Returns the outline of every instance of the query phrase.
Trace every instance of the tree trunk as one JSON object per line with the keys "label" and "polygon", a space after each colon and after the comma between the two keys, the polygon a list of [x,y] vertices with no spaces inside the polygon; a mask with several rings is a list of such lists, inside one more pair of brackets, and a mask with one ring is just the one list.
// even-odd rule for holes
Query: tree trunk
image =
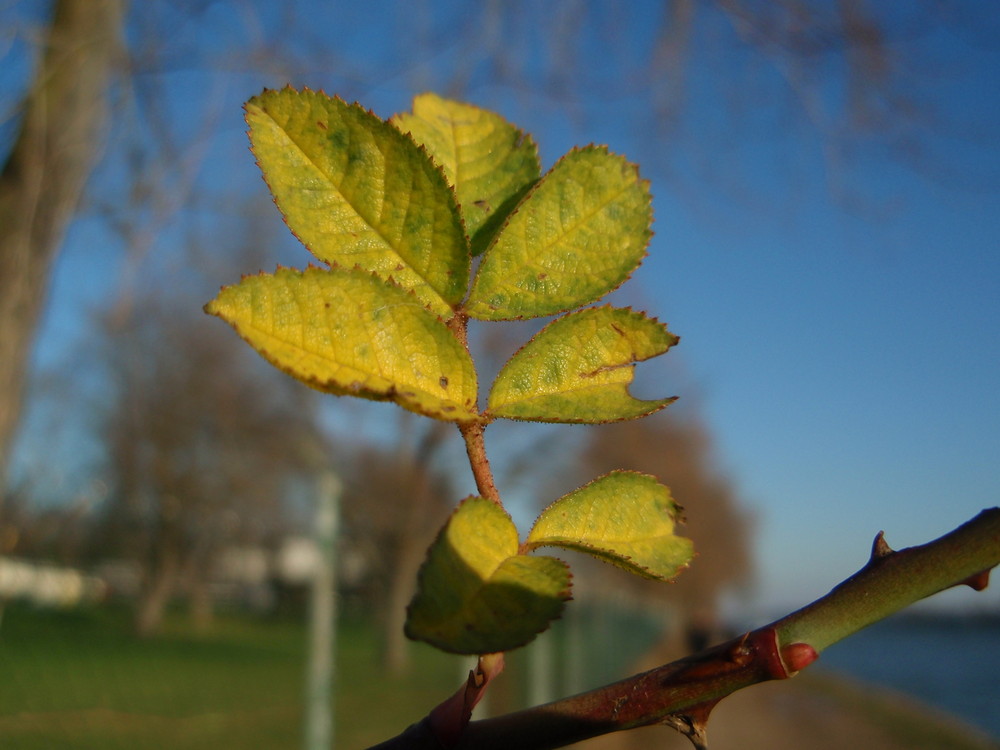
{"label": "tree trunk", "polygon": [[214,620],[215,604],[209,580],[211,568],[207,555],[199,554],[196,549],[189,556],[186,566],[185,576],[188,601],[188,612],[192,626],[197,632],[208,632]]}
{"label": "tree trunk", "polygon": [[135,616],[135,630],[137,635],[144,638],[154,635],[160,630],[167,608],[176,591],[180,572],[180,556],[175,546],[168,542],[160,543],[157,558],[153,564],[148,583],[140,595]]}
{"label": "tree trunk", "polygon": [[24,104],[23,118],[10,155],[0,171],[0,502],[6,486],[7,464],[21,409],[25,374],[30,356],[31,345],[45,297],[49,267],[59,247],[97,155],[107,114],[107,91],[125,12],[125,0],[56,0],[42,58]]}
{"label": "tree trunk", "polygon": [[383,670],[394,676],[401,676],[408,672],[410,665],[410,642],[404,634],[404,626],[406,619],[406,609],[415,592],[417,571],[426,554],[428,540],[421,535],[404,535],[401,541],[385,602],[381,658]]}

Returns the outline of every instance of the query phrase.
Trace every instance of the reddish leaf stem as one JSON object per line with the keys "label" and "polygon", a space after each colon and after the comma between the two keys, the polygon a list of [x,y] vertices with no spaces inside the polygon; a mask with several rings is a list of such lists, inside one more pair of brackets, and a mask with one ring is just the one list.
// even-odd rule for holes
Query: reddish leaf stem
{"label": "reddish leaf stem", "polygon": [[[474,476],[479,494],[499,506],[503,507],[485,449],[484,432],[488,420],[484,419],[476,422],[459,423],[458,426],[464,440],[472,472]],[[449,328],[468,351],[468,316],[460,309],[447,323]]]}
{"label": "reddish leaf stem", "polygon": [[459,423],[459,429],[464,439],[470,464],[476,483],[479,494],[484,498],[489,500],[502,507],[502,502],[494,480],[492,472],[485,449],[484,437],[485,423],[480,422],[472,423]]}

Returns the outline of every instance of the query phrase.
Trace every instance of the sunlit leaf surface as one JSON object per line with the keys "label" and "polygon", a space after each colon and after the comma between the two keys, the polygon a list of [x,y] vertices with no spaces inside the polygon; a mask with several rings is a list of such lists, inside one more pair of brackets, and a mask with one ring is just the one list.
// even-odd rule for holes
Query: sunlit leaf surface
{"label": "sunlit leaf surface", "polygon": [[444,99],[432,93],[415,96],[412,113],[397,114],[393,121],[401,131],[410,133],[417,142],[424,146],[455,188],[466,230],[471,240],[473,256],[480,253],[518,200],[539,177],[540,169],[536,146],[530,137],[495,113],[466,104]]}
{"label": "sunlit leaf surface", "polygon": [[359,106],[309,90],[286,89],[266,92],[248,101],[245,108],[253,150],[277,204],[293,232],[319,260],[347,267],[359,266],[415,292],[421,301],[446,319],[467,291],[470,257],[453,194],[440,171],[411,139]]}
{"label": "sunlit leaf surface", "polygon": [[274,365],[315,388],[335,394],[394,401],[412,411],[446,421],[469,421],[475,419],[476,375],[468,352],[442,321],[410,293],[361,270],[310,268],[303,272],[288,269],[244,278],[239,284],[224,288],[205,310],[229,322],[245,340]]}
{"label": "sunlit leaf surface", "polygon": [[488,410],[491,416],[526,420],[556,422],[605,422],[643,416],[664,407],[675,399],[641,400],[633,398],[627,390],[634,376],[634,363],[665,353],[677,340],[662,323],[629,309],[599,307],[568,314],[547,326],[510,359],[498,376],[490,392]]}
{"label": "sunlit leaf surface", "polygon": [[527,547],[555,546],[582,551],[644,577],[661,580],[671,580],[688,564],[693,555],[692,541],[674,534],[679,509],[671,498],[669,490],[652,476],[635,472],[617,471],[604,476],[556,501],[542,512],[528,536]]}
{"label": "sunlit leaf surface", "polygon": [[487,320],[529,318],[555,314],[593,302],[619,286],[641,262],[651,234],[652,211],[648,183],[640,178],[636,166],[598,146],[571,151],[561,159],[524,199],[486,252],[476,275],[465,308],[471,317]]}
{"label": "sunlit leaf surface", "polygon": [[406,629],[408,637],[427,642],[451,653],[480,654],[509,650],[529,642],[561,613],[565,601],[569,598],[570,576],[567,566],[556,558],[518,555],[518,532],[506,512],[488,500],[473,496],[460,505],[431,547],[419,574],[419,589],[409,608]]}

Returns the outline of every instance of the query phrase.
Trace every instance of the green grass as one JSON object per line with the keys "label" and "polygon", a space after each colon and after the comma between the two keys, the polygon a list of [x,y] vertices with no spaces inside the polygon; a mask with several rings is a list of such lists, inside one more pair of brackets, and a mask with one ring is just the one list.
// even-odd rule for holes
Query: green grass
{"label": "green grass", "polygon": [[[306,634],[304,620],[221,617],[207,634],[193,634],[182,618],[170,619],[162,637],[141,641],[131,635],[128,612],[109,608],[50,612],[8,604],[0,628],[0,750],[298,750],[302,745]],[[336,744],[339,749],[365,748],[398,733],[458,687],[462,661],[414,643],[414,666],[406,678],[393,679],[379,669],[377,636],[365,622],[342,622],[337,652]],[[795,680],[799,689],[843,705],[850,715],[884,728],[907,748],[980,748],[991,745],[968,739],[947,722],[923,715],[909,703],[806,672]],[[588,686],[621,676],[624,664],[651,639],[643,624],[619,617],[630,634],[624,647],[614,634],[615,624],[588,612],[581,634],[596,672],[585,676]],[[509,655],[507,672],[490,691],[489,699],[495,711],[508,711],[522,706],[528,654],[520,650]],[[617,659],[602,658],[601,642],[616,644]],[[556,626],[556,654],[565,649]]]}
{"label": "green grass", "polygon": [[[188,632],[181,620],[171,620],[163,637],[143,641],[131,636],[127,613],[112,609],[44,611],[8,605],[0,629],[0,744],[4,750],[87,750],[206,749],[249,750],[300,748],[305,664],[305,627],[301,621],[223,618],[205,635]],[[407,679],[393,679],[379,670],[375,635],[363,623],[344,623],[338,643],[338,688],[335,729],[339,748],[357,748],[382,740],[416,720],[459,683],[459,666],[454,659],[424,648],[414,647],[415,667]]]}

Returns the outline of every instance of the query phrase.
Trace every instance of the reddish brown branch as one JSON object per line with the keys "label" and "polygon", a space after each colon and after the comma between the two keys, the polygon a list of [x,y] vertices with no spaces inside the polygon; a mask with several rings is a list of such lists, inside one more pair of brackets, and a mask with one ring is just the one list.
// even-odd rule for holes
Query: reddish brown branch
{"label": "reddish brown branch", "polygon": [[[484,432],[488,420],[483,418],[474,422],[459,423],[458,427],[465,443],[467,453],[479,495],[503,508],[485,449]],[[447,323],[448,327],[468,352],[468,316],[460,309]]]}
{"label": "reddish brown branch", "polygon": [[[1000,507],[985,511],[953,532],[925,545],[895,552],[878,538],[869,563],[858,573],[809,606],[742,637],[700,653],[613,684],[552,703],[493,718],[471,722],[453,749],[498,750],[515,747],[521,750],[547,750],[606,733],[664,722],[690,735],[697,745],[712,707],[726,695],[758,682],[789,677],[815,660],[823,648],[896,611],[938,591],[961,584],[985,585],[987,572],[1000,563]],[[430,733],[424,720],[399,736],[376,747],[380,750],[442,750]]]}

